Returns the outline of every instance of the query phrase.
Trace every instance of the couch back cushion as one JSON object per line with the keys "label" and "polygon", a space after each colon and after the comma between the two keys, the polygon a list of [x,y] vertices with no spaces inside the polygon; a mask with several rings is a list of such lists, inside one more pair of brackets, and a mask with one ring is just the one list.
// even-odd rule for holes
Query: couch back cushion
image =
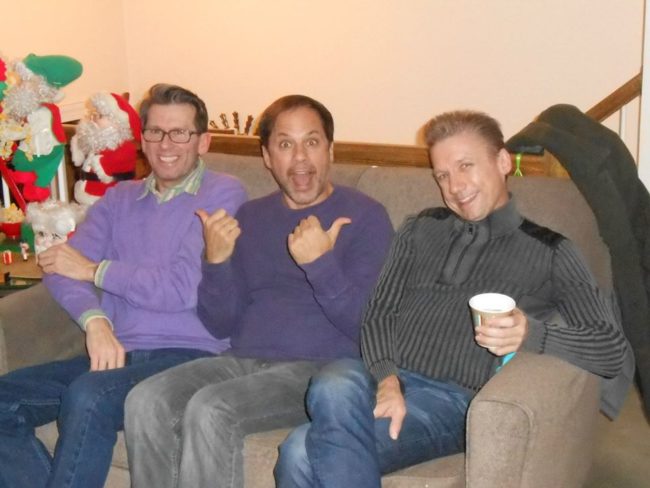
{"label": "couch back cushion", "polygon": [[[528,177],[510,177],[508,185],[522,214],[533,221],[561,233],[574,241],[583,254],[601,286],[607,290],[611,290],[611,267],[608,249],[601,240],[593,213],[581,194],[571,180],[532,176]],[[424,208],[444,205],[430,169],[414,167],[382,167],[357,164],[334,164],[331,175],[333,182],[357,188],[384,204],[395,228],[399,227],[407,216],[416,214]],[[236,175],[247,188],[250,198],[256,198],[277,190],[277,185],[263,164],[261,157],[249,156],[236,156],[214,153],[209,153],[203,158],[210,169]]]}
{"label": "couch back cushion", "polygon": [[[251,199],[260,197],[276,191],[278,187],[271,174],[264,166],[262,158],[257,156],[242,156],[213,153],[207,153],[203,158],[208,168],[217,171],[232,174],[238,177],[246,188]],[[365,165],[349,165],[337,164],[332,167],[331,176],[332,182],[356,188],[361,175],[370,167]]]}

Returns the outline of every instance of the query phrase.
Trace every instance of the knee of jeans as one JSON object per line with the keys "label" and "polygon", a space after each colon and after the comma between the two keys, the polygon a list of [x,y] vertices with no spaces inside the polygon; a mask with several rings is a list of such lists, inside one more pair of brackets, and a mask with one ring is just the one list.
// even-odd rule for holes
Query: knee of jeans
{"label": "knee of jeans", "polygon": [[304,424],[294,429],[283,442],[279,445],[279,455],[277,463],[274,470],[274,475],[279,486],[286,485],[286,480],[291,479],[295,480],[298,478],[302,479],[309,478],[311,471],[310,464],[306,449],[306,434],[311,424]]}
{"label": "knee of jeans", "polygon": [[83,374],[72,382],[62,396],[61,402],[62,404],[61,408],[62,412],[83,411],[92,409],[101,404],[101,397],[107,393],[105,385],[100,382],[96,381],[96,377],[92,374]]}
{"label": "knee of jeans", "polygon": [[334,413],[342,408],[344,404],[357,405],[363,405],[369,401],[373,401],[376,389],[376,383],[361,361],[355,360],[341,360],[326,366],[313,377],[307,393],[307,404],[310,411],[318,405],[319,410],[325,408],[329,405]]}
{"label": "knee of jeans", "polygon": [[220,434],[225,432],[234,428],[237,421],[235,411],[227,400],[207,389],[203,389],[194,394],[186,406],[183,422],[183,429],[202,431],[219,431]]}
{"label": "knee of jeans", "polygon": [[134,387],[128,394],[125,401],[125,425],[130,428],[134,428],[138,426],[149,426],[170,425],[173,421],[173,413],[166,395],[169,389],[162,388],[154,381],[145,380]]}

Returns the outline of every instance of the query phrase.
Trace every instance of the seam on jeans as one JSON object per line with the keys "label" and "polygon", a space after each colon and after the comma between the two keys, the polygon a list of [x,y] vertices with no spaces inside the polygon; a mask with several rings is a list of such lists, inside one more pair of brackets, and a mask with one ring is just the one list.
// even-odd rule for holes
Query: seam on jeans
{"label": "seam on jeans", "polygon": [[172,430],[172,434],[176,443],[176,448],[172,452],[172,486],[176,487],[180,478],[180,462],[182,454],[182,438],[175,433],[175,428],[180,422],[183,417],[184,409],[181,409],[181,414],[174,419],[173,418],[171,424]]}
{"label": "seam on jeans", "polygon": [[56,405],[60,404],[60,400],[30,400],[21,398],[15,402],[11,402],[10,411],[14,412],[18,410],[22,406],[41,406]]}
{"label": "seam on jeans", "polygon": [[[258,364],[258,369],[255,371],[243,376],[254,376],[264,374],[268,374],[269,370],[274,369],[274,366],[284,366],[293,363],[305,362],[313,364],[311,361],[283,361],[275,363],[259,361]],[[304,403],[300,403],[297,409],[289,407],[284,409],[280,414],[276,413],[273,415],[264,415],[248,417],[244,420],[256,420],[284,415],[290,412],[301,411],[306,414]],[[230,481],[229,486],[234,486],[235,470],[235,463],[234,461],[237,454],[236,449],[233,449],[231,453],[230,466]],[[244,436],[240,436],[242,440],[242,449],[241,453],[242,457],[242,479],[244,475],[243,456]],[[241,423],[244,419],[241,420],[233,424],[239,431]],[[233,438],[235,433],[231,429],[230,444],[233,445]],[[315,371],[308,376],[312,376],[318,369],[317,367]],[[305,384],[305,393],[307,388]]]}
{"label": "seam on jeans", "polygon": [[[268,415],[252,416],[246,417],[246,421],[252,420],[254,421],[267,418],[280,416],[281,415],[285,415],[292,412],[300,411],[305,412],[304,406],[302,404],[299,409],[293,408],[288,408],[279,413],[272,415]],[[231,453],[231,459],[230,461],[231,469],[229,486],[234,486],[235,470],[235,465],[236,449],[233,449]],[[239,430],[243,420],[243,419],[238,422],[231,424]],[[233,445],[234,432],[231,429],[230,444]],[[245,436],[241,436],[242,442],[242,461],[243,459],[243,445]],[[242,480],[243,482],[244,471],[242,462]]]}
{"label": "seam on jeans", "polygon": [[43,452],[43,444],[38,440],[35,435],[30,436],[30,442],[34,445],[37,456],[43,463],[49,475],[52,469],[52,458],[51,458]]}
{"label": "seam on jeans", "polygon": [[95,398],[91,405],[91,408],[88,408],[83,418],[83,426],[81,435],[81,439],[77,447],[73,452],[72,463],[75,467],[69,475],[66,479],[67,486],[71,485],[75,480],[77,475],[76,465],[77,466],[80,453],[87,443],[87,436],[88,426],[90,422],[91,412],[94,411],[100,400],[109,392],[116,390],[120,386],[127,384],[134,385],[143,380],[134,381],[130,377],[128,381],[120,383],[113,383],[111,386],[101,390],[95,395]]}

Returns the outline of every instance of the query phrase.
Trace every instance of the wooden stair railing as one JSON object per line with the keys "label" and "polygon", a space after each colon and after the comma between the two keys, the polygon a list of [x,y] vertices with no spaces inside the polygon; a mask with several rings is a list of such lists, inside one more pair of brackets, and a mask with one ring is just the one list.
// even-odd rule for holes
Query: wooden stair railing
{"label": "wooden stair railing", "polygon": [[605,120],[633,100],[641,95],[642,85],[642,73],[638,74],[591,108],[585,113],[600,123]]}
{"label": "wooden stair railing", "polygon": [[[626,105],[641,95],[642,83],[642,74],[639,73],[584,113],[599,122],[602,122],[612,115],[620,110]],[[570,176],[552,153],[546,151],[541,155],[522,155],[522,170],[525,175],[543,175],[547,176],[568,178]]]}

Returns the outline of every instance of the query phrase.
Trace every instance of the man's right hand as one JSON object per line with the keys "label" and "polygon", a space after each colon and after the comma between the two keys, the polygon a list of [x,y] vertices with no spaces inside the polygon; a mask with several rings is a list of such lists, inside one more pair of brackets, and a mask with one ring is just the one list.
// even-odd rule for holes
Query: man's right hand
{"label": "man's right hand", "polygon": [[86,325],[86,345],[90,361],[90,371],[101,371],[124,367],[126,354],[123,346],[115,336],[109,323],[105,318],[97,317],[90,320]]}
{"label": "man's right hand", "polygon": [[375,418],[390,418],[389,433],[391,439],[397,440],[402,427],[403,421],[407,412],[405,400],[402,394],[399,381],[396,375],[391,375],[382,380],[378,385],[376,406],[373,412]]}
{"label": "man's right hand", "polygon": [[226,210],[220,209],[210,216],[205,210],[199,209],[196,213],[202,222],[205,245],[205,253],[207,262],[214,264],[222,263],[229,259],[234,251],[235,243],[241,232],[238,222],[236,219],[227,214]]}

